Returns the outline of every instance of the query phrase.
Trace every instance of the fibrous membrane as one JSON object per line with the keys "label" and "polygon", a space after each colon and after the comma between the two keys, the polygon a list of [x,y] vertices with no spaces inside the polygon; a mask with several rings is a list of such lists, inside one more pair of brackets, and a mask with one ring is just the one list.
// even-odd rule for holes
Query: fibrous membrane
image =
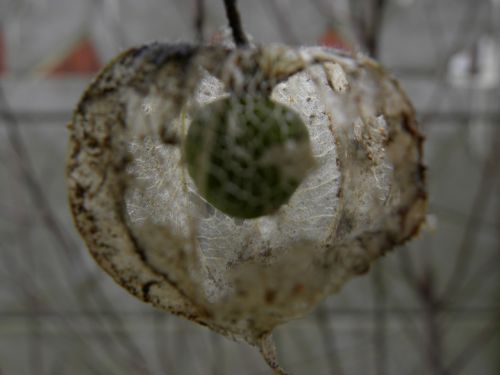
{"label": "fibrous membrane", "polygon": [[[418,231],[425,217],[426,194],[421,150],[422,138],[417,129],[413,108],[396,81],[371,59],[316,47],[296,49],[279,45],[260,46],[241,49],[153,44],[127,51],[111,62],[90,86],[80,101],[72,120],[68,175],[70,199],[76,224],[97,262],[119,283],[138,297],[161,308],[205,325],[227,336],[244,340],[259,347],[270,365],[279,373],[283,373],[276,362],[270,335],[277,325],[306,314],[328,295],[337,291],[350,277],[367,272],[371,263],[387,251],[413,237]],[[302,181],[288,201],[271,214],[251,219],[232,217],[211,206],[197,188],[187,170],[183,147],[193,114],[221,98],[254,94],[265,95],[296,112],[307,126],[315,166],[302,164],[300,157],[292,163],[280,163],[280,152],[272,155],[283,168],[308,169]],[[231,176],[221,175],[221,182],[231,187]]]}

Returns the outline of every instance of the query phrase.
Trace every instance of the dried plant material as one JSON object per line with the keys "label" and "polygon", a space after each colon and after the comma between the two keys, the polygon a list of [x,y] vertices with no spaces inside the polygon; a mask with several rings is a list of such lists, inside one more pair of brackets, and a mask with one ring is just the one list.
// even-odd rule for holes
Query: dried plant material
{"label": "dried plant material", "polygon": [[340,93],[346,91],[348,88],[348,81],[346,76],[342,68],[339,64],[335,63],[325,62],[323,65],[325,72],[327,78],[329,83],[333,90]]}
{"label": "dried plant material", "polygon": [[[426,198],[422,157],[422,138],[417,130],[413,108],[397,83],[374,61],[362,56],[350,56],[334,50],[313,47],[296,49],[280,45],[259,46],[250,48],[198,47],[186,45],[152,44],[124,52],[108,65],[86,91],[76,109],[70,129],[71,137],[67,172],[71,205],[76,224],[94,258],[117,282],[139,298],[160,308],[195,321],[229,337],[242,339],[260,348],[266,360],[277,373],[284,373],[277,363],[270,334],[277,325],[306,314],[327,296],[337,291],[350,277],[367,272],[372,262],[389,250],[413,237],[425,219]],[[315,168],[310,168],[307,151],[292,142],[289,147],[296,147],[293,162],[278,163],[278,175],[289,173],[280,168],[301,168],[299,182],[290,196],[269,213],[249,220],[229,215],[209,204],[204,193],[189,174],[184,147],[192,119],[207,106],[229,97],[245,98],[252,95],[264,97],[298,115],[308,131]],[[247,170],[221,174],[218,183],[231,190],[232,181]],[[251,169],[245,181],[253,181],[255,168]],[[205,140],[199,144],[201,153],[207,146]],[[225,156],[219,163],[233,163]],[[242,195],[237,198],[244,202],[250,198]],[[297,155],[305,155],[302,165]]]}

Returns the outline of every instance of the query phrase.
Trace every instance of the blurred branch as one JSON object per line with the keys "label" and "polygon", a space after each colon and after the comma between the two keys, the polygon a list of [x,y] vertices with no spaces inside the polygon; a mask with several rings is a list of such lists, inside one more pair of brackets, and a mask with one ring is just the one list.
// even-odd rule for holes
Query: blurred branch
{"label": "blurred branch", "polygon": [[428,341],[426,346],[428,355],[429,364],[434,375],[444,375],[451,374],[444,368],[443,359],[442,337],[438,320],[438,314],[440,309],[440,305],[437,299],[434,274],[429,266],[418,284],[418,289],[417,289],[421,302],[424,307],[424,318],[428,334]]}
{"label": "blurred branch", "polygon": [[41,216],[46,227],[56,240],[62,247],[69,259],[74,260],[71,250],[77,248],[76,244],[68,237],[57,219],[55,214],[41,185],[35,177],[35,172],[26,147],[20,132],[17,119],[11,110],[6,98],[3,88],[0,85],[0,115],[7,128],[7,134],[9,142],[18,160],[18,164],[22,179],[32,198],[32,202]]}
{"label": "blurred branch", "polygon": [[[466,38],[471,32],[472,27],[477,19],[481,9],[485,2],[468,1],[462,14],[462,18],[459,22],[458,31],[453,41],[449,43],[449,48],[443,50],[442,46],[438,46],[437,49],[443,52],[442,57],[436,67],[434,73],[434,89],[428,96],[428,104],[422,109],[439,107],[446,95],[443,95],[443,90],[447,89],[448,85],[444,83],[446,79],[449,62],[453,55],[462,49],[466,42]],[[430,120],[427,116],[422,116],[422,122],[424,123]]]}
{"label": "blurred branch", "polygon": [[455,263],[450,276],[444,290],[442,298],[449,301],[454,299],[457,293],[462,287],[471,262],[470,262],[480,230],[481,223],[477,219],[485,210],[487,204],[492,192],[497,174],[498,160],[500,160],[500,127],[497,126],[493,135],[491,151],[483,166],[479,183],[463,233],[460,247],[457,254]]}
{"label": "blurred branch", "polygon": [[488,258],[479,266],[473,276],[470,277],[464,284],[460,291],[457,292],[457,295],[460,295],[464,299],[474,295],[483,288],[485,284],[489,281],[495,276],[499,277],[498,270],[498,264],[500,264],[500,249],[494,254]]}
{"label": "blurred branch", "polygon": [[441,218],[445,219],[446,221],[461,225],[469,218],[473,219],[480,223],[481,227],[486,228],[490,230],[495,230],[500,223],[494,221],[489,219],[482,216],[472,217],[467,213],[453,207],[448,207],[439,203],[433,202],[429,204],[429,211]]}
{"label": "blurred branch", "polygon": [[319,14],[330,19],[330,22],[335,19],[334,15],[333,6],[333,2],[328,2],[327,4],[322,0],[311,0],[310,3],[315,7]]}
{"label": "blurred branch", "polygon": [[477,355],[484,346],[496,336],[500,333],[498,328],[500,323],[500,313],[496,313],[493,317],[480,331],[477,335],[468,340],[465,347],[451,362],[447,369],[447,374],[456,374],[460,373],[464,366],[472,360],[475,355]]}
{"label": "blurred branch", "polygon": [[279,31],[285,42],[292,45],[296,45],[300,44],[300,40],[294,31],[292,26],[288,18],[283,12],[276,0],[264,0],[264,4],[268,7],[273,16],[276,21],[276,25]]}
{"label": "blurred branch", "polygon": [[317,312],[315,316],[316,320],[326,353],[328,369],[330,374],[340,375],[344,374],[341,363],[341,356],[339,356],[335,337],[335,333],[331,326],[330,315],[333,315],[325,308],[324,304],[319,306]]}
{"label": "blurred branch", "polygon": [[[72,269],[81,269],[81,264],[77,264],[73,251],[79,247],[64,231],[41,185],[35,177],[35,171],[21,133],[17,119],[11,110],[2,87],[0,85],[0,105],[3,122],[6,124],[8,139],[17,158],[19,168],[24,183],[32,199],[32,202],[38,213],[40,213],[45,226],[65,255],[68,260]],[[144,357],[125,331],[117,336],[117,342],[134,355],[131,357],[145,365]],[[106,306],[111,306],[99,284],[93,291],[92,296],[99,304]],[[141,365],[140,371],[148,373],[147,369]],[[122,322],[117,313],[116,318],[117,322]],[[66,272],[70,271],[64,268]]]}
{"label": "blurred branch", "polygon": [[441,331],[438,321],[438,313],[442,310],[435,294],[435,280],[430,265],[426,267],[425,271],[421,276],[417,273],[410,257],[404,249],[400,253],[399,258],[401,270],[410,287],[416,294],[423,308],[423,317],[427,332],[427,341],[425,345],[426,356],[430,367],[435,375],[448,375],[443,366],[442,357]]}
{"label": "blurred branch", "polygon": [[[29,320],[29,322],[43,318],[48,316],[43,314],[43,308],[46,307],[44,301],[48,300],[44,289],[33,279],[33,275],[28,271],[24,272],[20,264],[24,263],[21,261],[17,261],[11,252],[7,251],[2,254],[2,260],[8,262],[12,269],[6,281],[3,285],[8,285],[10,290],[14,290],[19,299],[16,302],[22,307],[20,311],[17,309],[11,313],[0,310],[0,318],[5,321],[9,318],[15,318],[17,319],[24,318]],[[102,354],[109,357],[115,347],[108,345],[110,341],[98,334],[103,340],[103,346],[99,348],[89,343],[81,333],[76,329],[72,323],[75,318],[61,311],[53,310],[50,315],[51,318],[56,318],[58,322],[62,324],[66,333],[70,333],[84,348],[89,347],[89,351],[97,353],[93,360],[105,367],[103,361],[103,364],[98,356]],[[33,302],[36,301],[36,309],[33,309]],[[28,310],[22,308],[26,303]]]}
{"label": "blurred branch", "polygon": [[383,273],[384,272],[383,263],[379,262],[372,270],[372,278],[373,304],[375,307],[373,316],[374,326],[373,342],[375,355],[375,374],[380,375],[387,375],[387,370],[386,366],[387,362],[387,353],[386,330],[387,317],[385,309],[386,307],[386,284]]}
{"label": "blurred branch", "polygon": [[203,44],[205,40],[204,32],[205,18],[205,0],[195,0],[195,6],[194,25],[197,42],[200,44]]}
{"label": "blurred branch", "polygon": [[372,58],[379,58],[380,35],[383,24],[383,19],[384,11],[387,1],[385,0],[372,0],[368,1],[364,0],[356,0],[350,2],[351,10],[352,23],[358,36],[359,42]]}

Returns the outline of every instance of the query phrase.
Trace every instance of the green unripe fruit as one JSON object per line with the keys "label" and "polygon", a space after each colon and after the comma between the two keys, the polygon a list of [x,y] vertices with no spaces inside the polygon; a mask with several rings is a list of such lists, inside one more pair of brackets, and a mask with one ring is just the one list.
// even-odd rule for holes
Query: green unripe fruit
{"label": "green unripe fruit", "polygon": [[288,201],[313,165],[313,160],[308,131],[300,116],[289,108],[262,95],[240,97],[233,96],[215,101],[202,107],[192,115],[192,121],[187,133],[184,149],[188,170],[201,196],[212,205],[221,211],[231,216],[241,218],[254,218],[272,213]]}

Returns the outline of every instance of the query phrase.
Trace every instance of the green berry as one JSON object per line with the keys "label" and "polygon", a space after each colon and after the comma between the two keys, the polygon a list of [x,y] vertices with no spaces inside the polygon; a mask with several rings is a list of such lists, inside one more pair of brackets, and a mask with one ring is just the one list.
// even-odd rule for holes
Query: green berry
{"label": "green berry", "polygon": [[268,97],[256,95],[241,97],[233,96],[215,101],[200,108],[192,115],[192,119],[185,142],[184,149],[188,171],[202,197],[219,210],[231,216],[241,218],[254,218],[272,213],[288,201],[313,164],[313,160],[307,128],[298,114],[286,106],[274,102]]}

